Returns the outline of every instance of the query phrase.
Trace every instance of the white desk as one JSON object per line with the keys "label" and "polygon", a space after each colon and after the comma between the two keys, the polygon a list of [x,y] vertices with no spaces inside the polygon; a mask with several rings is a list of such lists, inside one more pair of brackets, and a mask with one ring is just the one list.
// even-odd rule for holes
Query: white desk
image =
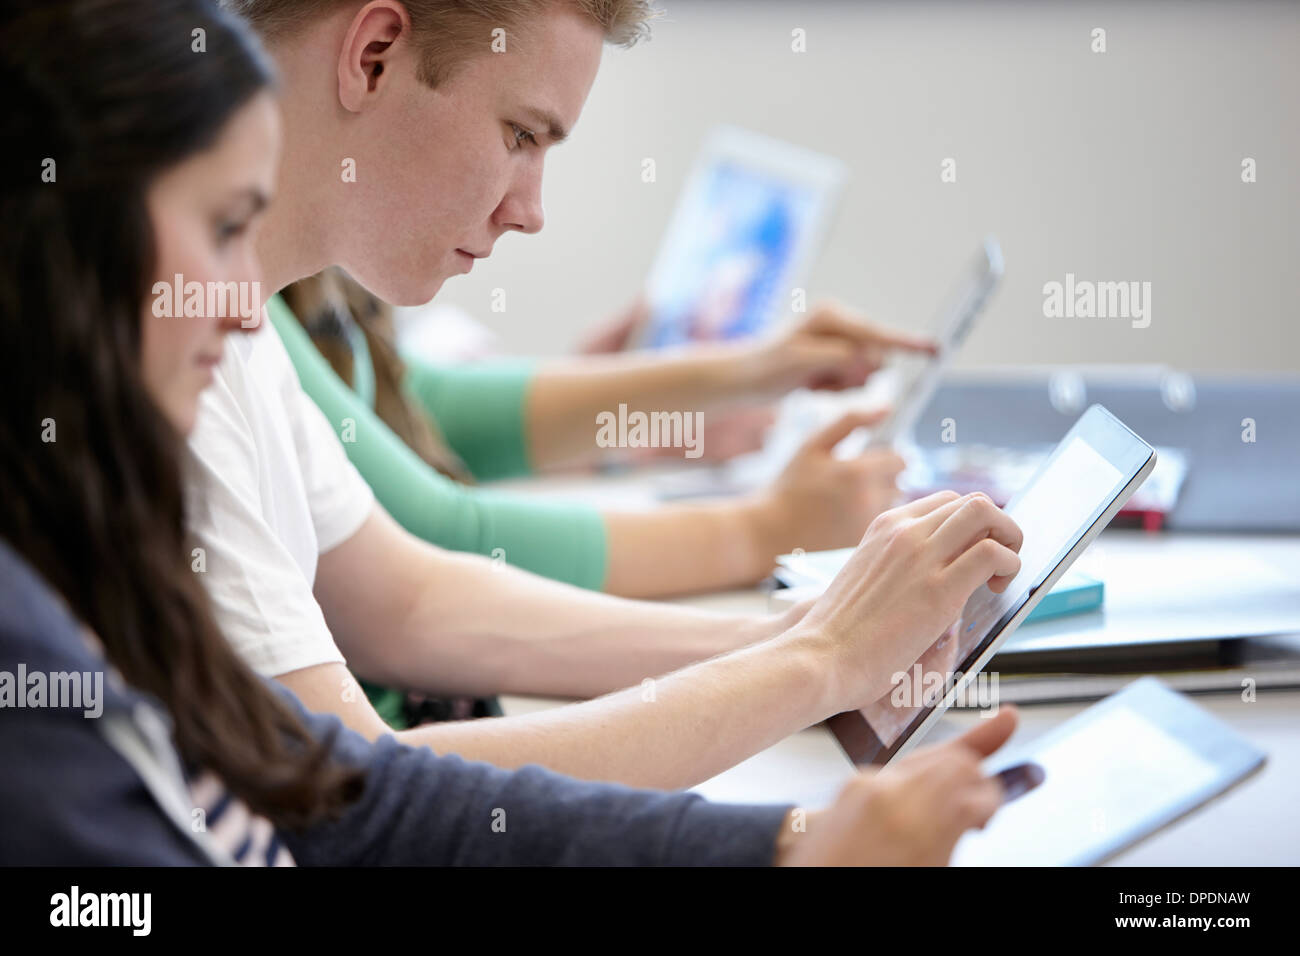
{"label": "white desk", "polygon": [[[1300,815],[1295,812],[1300,790],[1300,690],[1262,692],[1254,703],[1246,704],[1233,695],[1198,696],[1195,700],[1268,752],[1269,762],[1260,772],[1227,795],[1114,859],[1113,865],[1170,866],[1271,866],[1300,864]],[[829,733],[819,726],[800,732],[693,789],[718,802],[790,803],[816,808],[828,802],[854,771]],[[1085,703],[1021,706],[1021,722],[1013,741],[1032,740],[1086,708]],[[934,743],[961,731],[979,718],[973,714],[947,713],[927,740]],[[560,702],[511,697],[503,700],[507,715],[553,706]]]}
{"label": "white desk", "polygon": [[[1300,813],[1295,812],[1300,793],[1300,690],[1262,690],[1251,704],[1234,694],[1199,695],[1195,700],[1266,751],[1270,758],[1262,771],[1227,795],[1115,859],[1116,865],[1300,865]],[[753,803],[792,803],[813,807],[827,804],[854,771],[828,731],[819,726],[797,733],[694,789],[714,800]],[[1193,550],[1210,562],[1246,545],[1254,558],[1286,576],[1272,579],[1265,591],[1269,606],[1252,610],[1264,616],[1288,611],[1300,596],[1300,557],[1300,537],[1257,537],[1146,535],[1129,532],[1108,532],[1099,539],[1103,561],[1110,563],[1120,556],[1148,555],[1154,562],[1175,551]],[[559,480],[518,486],[557,497],[577,497],[611,506],[634,507],[650,503],[644,481],[629,477],[613,481]],[[1031,740],[1085,709],[1086,703],[1023,705],[1015,742]],[[768,600],[755,590],[682,599],[679,603],[720,610],[762,612]],[[980,718],[973,713],[948,712],[926,740],[933,743],[952,736]],[[557,705],[561,702],[507,696],[502,703],[508,715]],[[1113,612],[1112,624],[1123,628],[1153,610],[1126,599],[1131,610]],[[1211,565],[1215,574],[1230,574],[1230,559]],[[1131,580],[1121,590],[1127,596],[1132,589]]]}

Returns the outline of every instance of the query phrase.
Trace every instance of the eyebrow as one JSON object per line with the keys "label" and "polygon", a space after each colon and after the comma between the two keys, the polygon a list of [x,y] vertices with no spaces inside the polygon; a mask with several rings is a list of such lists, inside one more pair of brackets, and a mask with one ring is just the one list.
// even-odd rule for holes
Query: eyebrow
{"label": "eyebrow", "polygon": [[535,107],[524,107],[523,110],[531,120],[535,121],[537,125],[546,127],[546,134],[552,143],[558,144],[566,140],[569,134],[563,124],[555,114],[547,110]]}

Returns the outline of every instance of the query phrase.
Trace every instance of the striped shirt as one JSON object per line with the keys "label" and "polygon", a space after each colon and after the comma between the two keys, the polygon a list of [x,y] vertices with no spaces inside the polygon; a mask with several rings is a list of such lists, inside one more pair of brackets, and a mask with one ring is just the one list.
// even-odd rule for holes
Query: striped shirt
{"label": "striped shirt", "polygon": [[244,803],[231,793],[217,775],[209,771],[202,771],[188,779],[194,808],[191,814],[191,827],[197,833],[206,831],[207,838],[219,851],[224,852],[240,866],[295,866],[293,858],[278,836],[273,825],[267,819],[253,814]]}

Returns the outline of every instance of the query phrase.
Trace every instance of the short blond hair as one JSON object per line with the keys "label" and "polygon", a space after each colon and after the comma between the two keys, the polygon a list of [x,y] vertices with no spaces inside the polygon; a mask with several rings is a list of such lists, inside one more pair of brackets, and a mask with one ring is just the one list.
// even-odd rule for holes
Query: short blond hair
{"label": "short blond hair", "polygon": [[[651,0],[401,0],[410,15],[416,45],[421,51],[420,78],[431,86],[436,86],[478,51],[487,52],[498,27],[510,33],[525,29],[527,22],[554,7],[573,8],[600,27],[609,43],[626,48],[650,37],[650,22],[661,13]],[[222,0],[223,4],[246,18],[270,44],[290,35],[315,18],[358,0]]]}

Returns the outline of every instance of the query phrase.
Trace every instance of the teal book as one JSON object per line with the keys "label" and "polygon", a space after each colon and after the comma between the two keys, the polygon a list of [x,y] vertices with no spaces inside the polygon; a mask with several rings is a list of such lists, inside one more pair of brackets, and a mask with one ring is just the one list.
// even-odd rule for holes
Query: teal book
{"label": "teal book", "polygon": [[1104,600],[1104,583],[1083,573],[1071,570],[1064,575],[1026,618],[1026,623],[1084,613],[1101,607]]}

